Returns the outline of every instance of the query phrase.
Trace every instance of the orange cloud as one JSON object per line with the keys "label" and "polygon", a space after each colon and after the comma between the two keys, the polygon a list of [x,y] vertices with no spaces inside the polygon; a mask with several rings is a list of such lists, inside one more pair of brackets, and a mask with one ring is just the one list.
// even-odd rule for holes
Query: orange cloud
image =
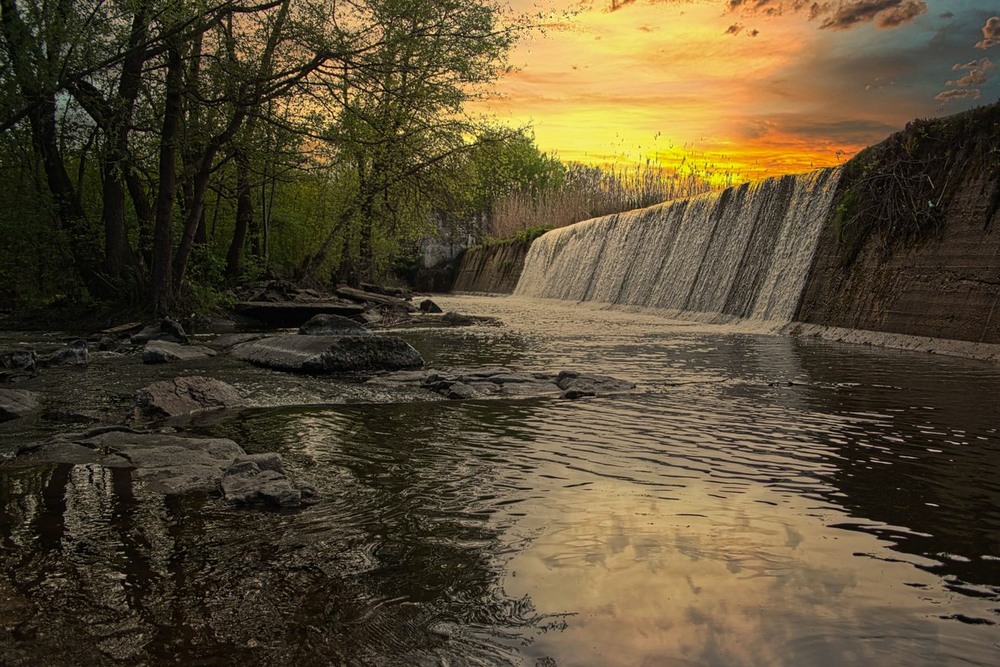
{"label": "orange cloud", "polygon": [[980,49],[986,49],[1000,44],[1000,17],[994,16],[988,19],[984,27],[982,28],[983,40],[978,42],[975,46]]}

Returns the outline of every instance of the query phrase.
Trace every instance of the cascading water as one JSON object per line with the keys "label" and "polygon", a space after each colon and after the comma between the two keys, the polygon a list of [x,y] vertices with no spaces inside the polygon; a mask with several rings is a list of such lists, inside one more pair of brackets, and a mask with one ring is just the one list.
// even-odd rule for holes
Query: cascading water
{"label": "cascading water", "polygon": [[766,180],[688,199],[589,220],[549,232],[533,242],[515,293],[519,295],[645,307],[675,311],[689,317],[719,321],[747,319],[787,323],[793,317],[840,174],[839,167]]}

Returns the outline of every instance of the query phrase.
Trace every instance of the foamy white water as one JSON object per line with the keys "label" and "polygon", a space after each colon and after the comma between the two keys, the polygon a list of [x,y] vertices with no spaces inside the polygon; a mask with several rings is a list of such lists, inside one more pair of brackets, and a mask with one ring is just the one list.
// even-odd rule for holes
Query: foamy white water
{"label": "foamy white water", "polygon": [[786,323],[792,320],[841,171],[837,168],[764,180],[688,199],[589,220],[549,232],[532,243],[515,295],[655,308],[709,321],[753,320]]}

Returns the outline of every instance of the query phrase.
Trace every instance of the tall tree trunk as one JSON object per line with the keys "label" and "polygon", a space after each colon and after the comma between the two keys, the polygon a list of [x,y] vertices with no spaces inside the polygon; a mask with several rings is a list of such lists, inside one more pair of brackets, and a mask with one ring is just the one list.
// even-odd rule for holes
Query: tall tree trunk
{"label": "tall tree trunk", "polygon": [[253,223],[253,208],[251,194],[250,169],[250,158],[241,146],[235,152],[235,160],[237,167],[237,206],[234,233],[227,255],[226,276],[235,277],[239,274],[241,255],[246,243],[248,231]]}
{"label": "tall tree trunk", "polygon": [[[142,46],[148,35],[147,11],[141,5],[134,14],[130,31],[127,51],[123,60],[116,98],[111,104],[104,129],[106,136],[105,158],[102,172],[103,218],[105,234],[105,264],[109,275],[119,280],[135,267],[136,259],[128,239],[125,217],[125,185],[130,167],[128,163],[128,141],[134,106],[139,93],[142,77],[142,69],[146,59],[145,50]],[[141,207],[143,203],[134,201],[135,205]],[[131,194],[135,201],[136,194],[133,190]]]}
{"label": "tall tree trunk", "polygon": [[164,116],[160,139],[159,170],[159,184],[156,202],[153,234],[151,292],[151,302],[156,313],[163,315],[168,314],[173,303],[172,265],[171,260],[173,240],[173,209],[177,186],[177,154],[181,119],[183,111],[182,100],[182,58],[178,47],[172,44],[167,53],[167,65]]}
{"label": "tall tree trunk", "polygon": [[125,222],[125,190],[122,183],[120,165],[108,156],[102,170],[102,217],[104,225],[105,268],[109,277],[114,280],[120,280],[127,274],[128,270],[134,263],[134,257],[128,239]]}

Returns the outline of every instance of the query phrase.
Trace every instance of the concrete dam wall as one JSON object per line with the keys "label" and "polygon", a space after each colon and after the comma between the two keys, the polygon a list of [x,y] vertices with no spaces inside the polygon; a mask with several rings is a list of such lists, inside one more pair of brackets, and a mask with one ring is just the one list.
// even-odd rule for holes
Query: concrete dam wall
{"label": "concrete dam wall", "polygon": [[[770,179],[688,199],[590,220],[549,232],[530,245],[514,292],[520,295],[662,309],[683,317],[712,322],[756,320],[778,324],[795,323],[992,344],[1000,342],[1000,105],[996,104],[950,118],[910,123],[905,130],[858,155],[844,167]],[[506,292],[524,247],[482,256],[465,270],[469,277],[456,289]]]}

